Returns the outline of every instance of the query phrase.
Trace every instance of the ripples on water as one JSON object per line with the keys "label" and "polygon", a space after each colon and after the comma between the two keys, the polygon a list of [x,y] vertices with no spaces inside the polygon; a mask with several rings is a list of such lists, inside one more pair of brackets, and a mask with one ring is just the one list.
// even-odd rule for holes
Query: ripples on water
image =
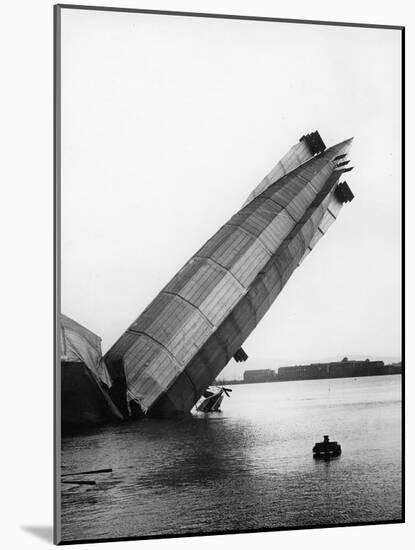
{"label": "ripples on water", "polygon": [[[62,472],[69,472],[111,467],[114,472],[85,477],[96,479],[97,485],[90,487],[62,486],[62,540],[118,537],[126,537],[285,527],[401,519],[401,376],[395,375],[369,378],[302,381],[234,386],[231,398],[224,400],[222,413],[200,414],[174,420],[146,420],[92,430],[80,436],[65,437],[62,444]],[[343,455],[329,462],[314,461],[311,448],[325,433],[342,444]]]}

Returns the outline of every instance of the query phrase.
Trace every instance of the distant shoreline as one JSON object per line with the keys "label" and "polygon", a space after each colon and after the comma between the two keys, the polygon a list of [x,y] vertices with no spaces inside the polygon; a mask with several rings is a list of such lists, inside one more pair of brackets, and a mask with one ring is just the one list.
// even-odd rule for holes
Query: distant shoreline
{"label": "distant shoreline", "polygon": [[299,381],[322,380],[347,379],[350,378],[363,378],[383,376],[390,376],[401,375],[403,372],[395,372],[391,373],[374,374],[366,375],[341,376],[321,377],[306,378],[306,377],[301,378],[285,379],[263,380],[254,381],[234,380],[215,381],[214,385],[218,385],[221,386],[225,385],[258,384],[267,383],[288,382]]}

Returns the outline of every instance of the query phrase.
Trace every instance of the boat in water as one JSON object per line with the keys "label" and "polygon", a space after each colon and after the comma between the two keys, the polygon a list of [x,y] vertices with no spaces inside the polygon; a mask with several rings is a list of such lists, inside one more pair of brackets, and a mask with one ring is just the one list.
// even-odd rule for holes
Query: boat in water
{"label": "boat in water", "polygon": [[327,460],[341,455],[341,446],[338,442],[334,441],[333,442],[329,441],[329,436],[325,434],[323,442],[319,442],[314,445],[313,450],[313,454],[314,458],[319,459],[323,459]]}

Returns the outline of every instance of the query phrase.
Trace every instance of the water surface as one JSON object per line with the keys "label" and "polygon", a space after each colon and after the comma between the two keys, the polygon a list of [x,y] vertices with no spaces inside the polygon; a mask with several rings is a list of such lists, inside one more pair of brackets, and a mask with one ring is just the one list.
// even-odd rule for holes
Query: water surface
{"label": "water surface", "polygon": [[[233,386],[232,398],[224,400],[221,413],[201,414],[174,420],[146,420],[92,430],[85,434],[63,438],[62,446],[62,471],[69,472],[111,467],[113,473],[91,476],[98,484],[90,487],[62,486],[62,540],[192,533],[392,520],[401,520],[401,375],[365,378],[283,382]],[[325,434],[342,444],[342,457],[328,462],[313,460],[311,449]]]}

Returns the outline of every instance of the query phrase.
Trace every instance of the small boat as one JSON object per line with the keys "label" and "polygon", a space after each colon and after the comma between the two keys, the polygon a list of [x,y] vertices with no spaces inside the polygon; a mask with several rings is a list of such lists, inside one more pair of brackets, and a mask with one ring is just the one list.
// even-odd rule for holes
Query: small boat
{"label": "small boat", "polygon": [[337,457],[341,455],[341,445],[335,441],[331,442],[328,435],[324,435],[324,441],[316,443],[313,448],[313,454],[314,458],[319,459],[321,458],[326,460],[332,458]]}
{"label": "small boat", "polygon": [[219,387],[209,387],[204,392],[201,400],[196,406],[196,410],[200,412],[216,412],[220,411],[220,406],[225,396],[230,397],[229,392],[233,391],[229,388]]}

